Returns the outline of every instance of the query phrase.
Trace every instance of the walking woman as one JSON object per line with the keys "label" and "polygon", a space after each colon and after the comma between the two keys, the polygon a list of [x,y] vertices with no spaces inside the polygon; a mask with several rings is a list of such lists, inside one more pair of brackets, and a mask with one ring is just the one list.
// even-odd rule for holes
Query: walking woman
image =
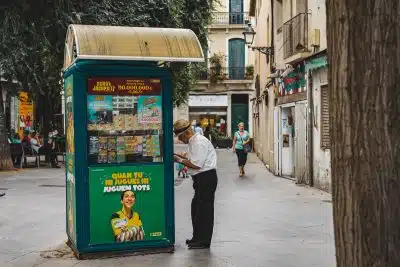
{"label": "walking woman", "polygon": [[245,167],[247,160],[248,149],[246,149],[246,144],[248,148],[248,144],[250,139],[249,133],[244,129],[244,123],[242,122],[238,124],[238,128],[239,130],[234,134],[233,143],[233,152],[237,152],[236,153],[238,159],[239,173],[240,177],[243,177],[245,173],[244,167]]}

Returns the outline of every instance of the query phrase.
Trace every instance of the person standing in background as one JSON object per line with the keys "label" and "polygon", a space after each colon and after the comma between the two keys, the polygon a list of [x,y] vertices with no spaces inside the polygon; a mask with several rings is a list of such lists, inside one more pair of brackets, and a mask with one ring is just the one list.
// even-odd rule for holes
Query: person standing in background
{"label": "person standing in background", "polygon": [[239,176],[242,177],[246,174],[244,168],[246,164],[247,160],[248,153],[244,150],[244,145],[248,143],[250,139],[249,133],[244,129],[244,123],[242,122],[238,124],[238,126],[239,130],[234,134],[233,143],[233,152],[236,153],[238,161],[239,171]]}
{"label": "person standing in background", "polygon": [[193,235],[191,239],[186,240],[189,249],[205,249],[210,247],[213,232],[214,220],[214,209],[215,193],[218,181],[216,168],[217,166],[217,156],[214,148],[210,141],[201,134],[193,132],[190,122],[185,120],[179,120],[174,123],[174,134],[179,140],[188,145],[189,150],[188,157],[182,155],[174,154],[174,161],[184,165],[189,168],[193,181],[193,185],[195,192],[191,205],[191,214],[193,231]]}
{"label": "person standing in background", "polygon": [[199,123],[197,123],[195,129],[195,133],[202,134],[200,135],[204,135],[203,131],[201,127],[201,124]]}

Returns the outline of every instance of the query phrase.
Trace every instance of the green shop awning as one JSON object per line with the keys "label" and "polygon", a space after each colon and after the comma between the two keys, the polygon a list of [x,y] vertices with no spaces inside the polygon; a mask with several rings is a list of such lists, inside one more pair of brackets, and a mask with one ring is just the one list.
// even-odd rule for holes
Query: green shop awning
{"label": "green shop awning", "polygon": [[327,67],[328,63],[327,58],[327,56],[322,56],[320,57],[314,58],[306,61],[305,68],[306,72],[308,72],[310,70],[315,70],[320,68]]}

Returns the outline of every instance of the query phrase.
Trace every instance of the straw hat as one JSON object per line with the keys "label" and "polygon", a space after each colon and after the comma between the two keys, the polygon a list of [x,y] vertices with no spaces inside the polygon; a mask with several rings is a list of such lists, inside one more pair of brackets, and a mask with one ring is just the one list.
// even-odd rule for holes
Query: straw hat
{"label": "straw hat", "polygon": [[181,119],[176,121],[173,126],[174,128],[174,132],[175,136],[178,136],[183,133],[191,127],[191,123],[189,121]]}

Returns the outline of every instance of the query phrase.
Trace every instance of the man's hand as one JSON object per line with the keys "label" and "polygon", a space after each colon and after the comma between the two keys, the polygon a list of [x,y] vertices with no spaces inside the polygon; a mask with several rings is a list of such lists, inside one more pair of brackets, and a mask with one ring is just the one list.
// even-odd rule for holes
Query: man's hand
{"label": "man's hand", "polygon": [[176,155],[174,155],[174,161],[178,163],[181,163],[182,162],[182,158]]}

